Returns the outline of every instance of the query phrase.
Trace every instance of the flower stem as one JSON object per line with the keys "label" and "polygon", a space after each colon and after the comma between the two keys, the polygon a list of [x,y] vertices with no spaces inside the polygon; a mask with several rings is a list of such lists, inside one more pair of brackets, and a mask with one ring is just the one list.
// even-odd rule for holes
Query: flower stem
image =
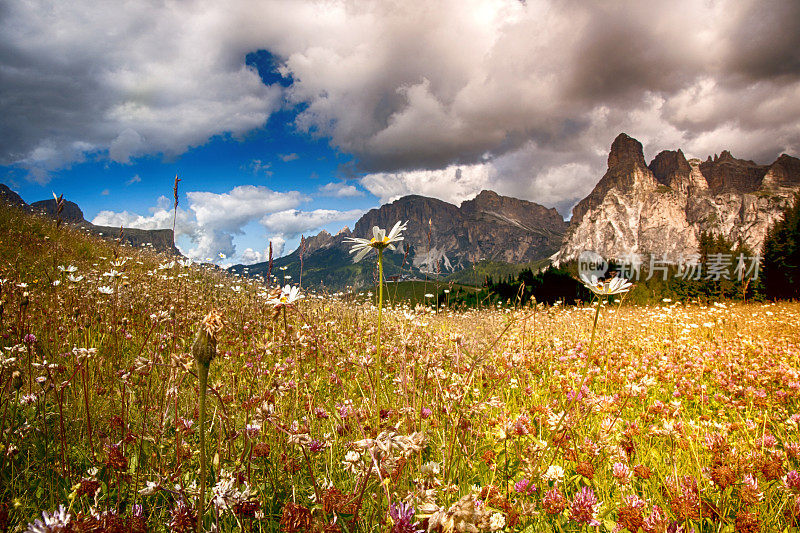
{"label": "flower stem", "polygon": [[200,447],[200,488],[197,507],[198,519],[197,531],[202,533],[203,529],[202,525],[205,506],[206,479],[207,475],[206,471],[207,463],[205,448],[205,429],[206,407],[206,399],[208,376],[210,365],[196,361],[199,379],[199,425]]}
{"label": "flower stem", "polygon": [[[586,359],[582,373],[577,383],[577,387],[573,391],[573,396],[560,418],[556,426],[556,430],[560,430],[562,424],[578,399],[591,364],[591,359],[593,352],[596,329],[602,303],[602,299],[598,298],[597,303],[597,308],[595,313],[589,347],[587,354]],[[558,447],[554,447],[547,469],[552,465]]]}
{"label": "flower stem", "polygon": [[379,296],[378,315],[377,338],[376,357],[380,362],[381,348],[381,325],[382,313],[383,291],[383,263],[382,258],[383,254],[383,250],[379,248],[378,253],[379,288],[378,289]]}

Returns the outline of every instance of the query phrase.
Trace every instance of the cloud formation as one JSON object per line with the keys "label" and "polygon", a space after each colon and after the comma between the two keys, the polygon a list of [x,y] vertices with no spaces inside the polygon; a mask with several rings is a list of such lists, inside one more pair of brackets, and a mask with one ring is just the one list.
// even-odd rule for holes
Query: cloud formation
{"label": "cloud formation", "polygon": [[[186,256],[199,261],[230,262],[254,263],[265,260],[269,253],[247,248],[238,254],[234,241],[234,236],[243,234],[245,226],[256,221],[263,226],[273,244],[273,257],[283,256],[287,240],[296,238],[303,233],[310,234],[333,222],[357,219],[364,212],[360,210],[341,211],[322,209],[299,211],[296,207],[310,199],[297,191],[277,192],[262,186],[238,186],[225,193],[214,193],[203,191],[186,192],[189,209],[178,208],[175,226],[177,245]],[[155,207],[151,208],[149,216],[128,212],[101,211],[91,222],[97,225],[146,229],[158,229],[173,228],[173,202],[165,196],[161,196]]]}
{"label": "cloud formation", "polygon": [[[48,171],[100,154],[122,163],[143,154],[177,154],[222,133],[238,135],[259,127],[284,104],[297,105],[296,130],[327,138],[338,150],[355,156],[366,178],[360,183],[383,199],[394,195],[391,189],[464,197],[468,190],[486,185],[565,209],[601,176],[610,142],[622,130],[642,141],[650,158],[660,149],[679,148],[700,158],[726,147],[739,156],[767,162],[782,152],[800,153],[800,5],[796,0],[677,0],[673,2],[546,0],[464,0],[381,2],[350,0],[238,0],[216,7],[197,0],[157,5],[133,1],[112,10],[89,0],[61,3],[13,0],[3,7],[0,25],[0,65],[4,74],[0,109],[7,127],[0,141],[0,162],[29,169],[31,179],[46,180]],[[277,56],[288,86],[266,85],[244,63],[246,53],[264,49]]]}
{"label": "cloud formation", "polygon": [[317,209],[310,211],[302,211],[291,209],[269,214],[263,217],[260,222],[268,231],[287,239],[295,238],[303,233],[307,234],[331,223],[358,219],[364,212],[358,209],[343,211],[324,209]]}
{"label": "cloud formation", "polygon": [[319,194],[322,196],[326,196],[339,198],[356,197],[364,196],[364,193],[358,189],[354,185],[343,182],[330,182],[318,188]]}

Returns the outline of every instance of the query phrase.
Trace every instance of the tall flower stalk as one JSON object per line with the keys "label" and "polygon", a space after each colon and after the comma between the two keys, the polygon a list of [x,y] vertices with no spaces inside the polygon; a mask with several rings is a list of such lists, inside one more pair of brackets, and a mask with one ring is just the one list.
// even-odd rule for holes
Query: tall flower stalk
{"label": "tall flower stalk", "polygon": [[347,241],[353,243],[350,253],[357,253],[354,257],[354,262],[358,262],[362,259],[373,249],[377,250],[378,256],[378,269],[379,277],[378,300],[378,319],[376,349],[376,357],[380,362],[381,348],[381,328],[383,296],[383,251],[386,249],[395,250],[394,243],[401,242],[404,238],[400,233],[407,229],[407,225],[398,220],[387,236],[385,230],[375,226],[373,228],[373,236],[371,239],[357,238],[348,238]]}
{"label": "tall flower stalk", "polygon": [[223,324],[221,317],[217,312],[212,310],[203,320],[192,346],[192,353],[195,359],[198,374],[199,386],[198,406],[199,412],[200,460],[201,467],[200,478],[200,487],[197,510],[198,518],[197,531],[202,533],[202,525],[205,506],[205,498],[207,475],[207,465],[205,437],[206,399],[208,384],[208,377],[211,361],[216,356],[217,344],[217,335],[221,329]]}
{"label": "tall flower stalk", "polygon": [[[604,297],[625,293],[629,291],[632,285],[628,280],[620,277],[614,277],[605,280],[601,280],[594,276],[589,277],[583,273],[581,276],[583,285],[594,293],[597,305],[594,316],[591,335],[585,363],[581,374],[573,391],[573,395],[557,424],[556,429],[560,429],[563,422],[579,398],[590,367],[594,348],[596,331],[601,308]],[[555,457],[555,450],[558,448],[554,448],[553,456],[551,457],[550,464]]]}
{"label": "tall flower stalk", "polygon": [[177,216],[177,210],[179,203],[178,183],[182,180],[178,178],[178,174],[176,174],[174,182],[173,193],[174,191],[174,204],[173,209],[174,213],[173,218],[173,246],[175,246],[175,232]]}

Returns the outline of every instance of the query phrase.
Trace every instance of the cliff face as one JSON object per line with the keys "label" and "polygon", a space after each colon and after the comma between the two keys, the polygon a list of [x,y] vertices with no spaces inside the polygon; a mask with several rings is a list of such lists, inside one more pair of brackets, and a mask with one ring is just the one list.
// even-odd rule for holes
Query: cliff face
{"label": "cliff face", "polygon": [[704,230],[724,235],[735,242],[742,241],[752,250],[760,251],[769,226],[775,222],[800,186],[800,160],[784,154],[770,165],[759,165],[751,161],[736,159],[728,151],[702,162],[696,159],[687,161],[681,150],[661,152],[646,166],[641,143],[623,133],[613,142],[608,160],[608,170],[591,193],[576,205],[563,245],[554,258],[558,261],[575,260],[583,250],[595,251],[607,257],[621,257],[631,253],[663,255],[673,261],[697,252],[699,235]]}
{"label": "cliff face", "polygon": [[[410,247],[409,258],[413,266],[423,271],[454,271],[481,260],[490,260],[510,262],[526,262],[547,257],[557,250],[567,226],[555,209],[548,209],[535,203],[499,195],[491,191],[482,191],[475,199],[463,202],[460,207],[435,199],[419,196],[407,196],[365,214],[356,224],[352,235],[359,237],[370,237],[373,225],[388,229],[398,220],[408,221],[404,244]],[[404,253],[405,247],[401,246],[397,253]]]}

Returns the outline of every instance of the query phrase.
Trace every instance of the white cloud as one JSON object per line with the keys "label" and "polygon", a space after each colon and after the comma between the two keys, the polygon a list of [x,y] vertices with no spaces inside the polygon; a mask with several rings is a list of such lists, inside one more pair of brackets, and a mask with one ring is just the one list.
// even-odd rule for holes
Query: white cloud
{"label": "white cloud", "polygon": [[482,190],[488,188],[495,171],[490,164],[477,164],[474,165],[450,166],[442,170],[421,170],[391,173],[375,173],[364,176],[360,181],[361,185],[370,192],[379,198],[382,204],[391,202],[403,196],[411,194],[417,194],[437,198],[458,205],[464,200],[474,197]]}
{"label": "white cloud", "polygon": [[289,162],[295,160],[299,158],[298,154],[294,153],[290,153],[288,154],[279,154],[279,158],[284,162]]}
{"label": "white cloud", "polygon": [[134,176],[129,179],[126,183],[126,186],[129,186],[135,183],[138,183],[142,181],[139,175],[135,174]]}
{"label": "white cloud", "polygon": [[[126,211],[118,212],[107,210],[100,211],[91,222],[96,225],[116,227],[122,226],[126,227],[150,230],[157,229],[172,229],[174,212],[172,206],[172,201],[162,195],[158,200],[156,206],[149,209],[150,215],[146,216]],[[200,230],[192,213],[179,207],[175,224],[176,237],[186,236],[192,239],[198,239]]]}
{"label": "white cloud", "polygon": [[247,248],[239,255],[240,262],[247,265],[262,262],[268,260],[268,251],[256,251],[251,248]]}
{"label": "white cloud", "polygon": [[310,199],[306,196],[296,191],[280,192],[261,186],[244,185],[235,187],[227,193],[217,194],[209,192],[186,192],[190,207],[194,212],[199,225],[205,227],[227,229],[235,228],[238,230],[249,222],[258,219],[266,214],[295,207]]}
{"label": "white cloud", "polygon": [[[197,191],[185,193],[189,201],[189,210],[179,208],[176,226],[176,237],[186,236],[193,245],[180,251],[190,258],[203,261],[208,260],[219,262],[220,252],[229,258],[236,256],[236,248],[233,241],[233,236],[243,234],[246,225],[270,214],[298,206],[309,198],[296,191],[279,192],[260,186],[239,186],[226,193],[216,193]],[[120,226],[144,229],[157,229],[172,228],[173,216],[172,202],[162,195],[156,207],[150,209],[150,217],[127,212],[101,211],[92,222],[97,225]]]}
{"label": "white cloud", "polygon": [[363,214],[362,210],[357,209],[345,211],[318,209],[311,211],[302,211],[291,209],[269,214],[263,217],[260,222],[267,230],[286,238],[293,238],[305,233],[313,232],[330,223],[357,219]]}
{"label": "white cloud", "polygon": [[320,195],[340,198],[364,196],[363,192],[359,190],[353,185],[349,185],[344,182],[330,182],[318,188]]}

